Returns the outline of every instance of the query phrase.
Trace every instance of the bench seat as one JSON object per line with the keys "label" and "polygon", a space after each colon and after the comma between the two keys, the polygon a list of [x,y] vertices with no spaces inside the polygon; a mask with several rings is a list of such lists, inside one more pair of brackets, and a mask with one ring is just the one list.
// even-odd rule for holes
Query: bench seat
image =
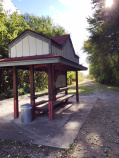
{"label": "bench seat", "polygon": [[38,99],[36,98],[46,95],[48,95],[48,92],[46,92],[44,93],[35,95],[34,98],[34,99]]}
{"label": "bench seat", "polygon": [[60,104],[62,102],[67,100],[71,97],[73,97],[73,94],[69,94],[62,96],[63,97],[59,97],[55,102],[54,100],[54,106]]}
{"label": "bench seat", "polygon": [[[54,101],[53,105],[55,106],[59,104],[64,101],[66,101],[71,97],[73,97],[73,94],[69,94],[65,95],[57,97],[57,99],[58,100]],[[44,110],[48,109],[48,101],[44,101],[46,100],[36,103],[36,111],[39,110]]]}
{"label": "bench seat", "polygon": [[58,89],[57,89],[53,92],[56,93],[57,94],[58,93],[62,93],[60,92],[66,91],[70,88],[66,87],[63,87]]}

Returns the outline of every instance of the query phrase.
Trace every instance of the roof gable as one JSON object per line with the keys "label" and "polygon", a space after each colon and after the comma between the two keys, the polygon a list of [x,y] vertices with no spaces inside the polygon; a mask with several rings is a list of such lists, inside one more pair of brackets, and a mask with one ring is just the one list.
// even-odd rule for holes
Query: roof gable
{"label": "roof gable", "polygon": [[51,39],[60,45],[63,46],[67,40],[68,38],[69,40],[70,36],[69,34],[65,35],[64,35],[52,37],[49,38]]}
{"label": "roof gable", "polygon": [[41,38],[42,40],[47,41],[47,42],[51,40],[51,39],[45,36],[31,30],[28,29],[23,32],[13,40],[8,44],[8,46],[13,44],[18,40],[25,37],[25,36],[30,35],[37,38]]}
{"label": "roof gable", "polygon": [[[36,32],[29,30],[27,30],[25,31],[11,42],[9,45],[9,57],[15,57],[30,56],[39,55],[50,54],[59,55],[70,60],[75,60],[73,61],[77,63],[79,62],[79,58],[75,53],[75,51],[69,34],[65,35],[58,36],[52,37],[47,37]],[[55,46],[55,48],[52,47]]]}
{"label": "roof gable", "polygon": [[10,43],[9,46],[9,57],[13,58],[17,57],[34,56],[39,55],[43,55],[50,54],[51,53],[50,46],[51,41],[50,39],[36,33],[32,31],[28,30],[27,30],[24,32]]}
{"label": "roof gable", "polygon": [[36,37],[40,37],[45,40],[47,41],[51,41],[58,45],[58,46],[62,47],[64,45],[68,38],[70,38],[70,35],[69,34],[65,35],[58,36],[52,37],[47,37],[36,32],[28,29],[23,32],[8,44],[8,45],[12,45],[13,44],[18,40],[23,37],[30,34],[31,35]]}

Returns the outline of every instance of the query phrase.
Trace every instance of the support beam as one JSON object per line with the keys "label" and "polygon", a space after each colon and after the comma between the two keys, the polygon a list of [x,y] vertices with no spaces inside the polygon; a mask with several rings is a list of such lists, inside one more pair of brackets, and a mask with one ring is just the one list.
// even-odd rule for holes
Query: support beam
{"label": "support beam", "polygon": [[77,104],[79,102],[79,98],[78,85],[78,71],[76,71],[76,100]]}
{"label": "support beam", "polygon": [[48,64],[48,86],[49,100],[48,106],[49,114],[49,119],[51,122],[54,118],[54,113],[53,102],[54,98],[53,94],[54,86],[54,68],[53,64]]}
{"label": "support beam", "polygon": [[35,117],[35,101],[34,97],[35,93],[34,82],[34,66],[32,65],[29,66],[30,74],[30,103],[32,106],[32,119],[35,119],[36,115]]}
{"label": "support beam", "polygon": [[18,93],[17,80],[17,69],[14,65],[13,70],[13,87],[14,101],[14,118],[18,118],[19,117],[19,113],[18,102]]}

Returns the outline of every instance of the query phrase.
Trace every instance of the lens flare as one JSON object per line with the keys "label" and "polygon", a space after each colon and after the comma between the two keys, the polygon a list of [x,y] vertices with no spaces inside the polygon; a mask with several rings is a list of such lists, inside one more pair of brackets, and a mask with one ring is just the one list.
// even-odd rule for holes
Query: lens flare
{"label": "lens flare", "polygon": [[107,7],[111,7],[113,4],[113,0],[106,0],[105,3],[106,8]]}

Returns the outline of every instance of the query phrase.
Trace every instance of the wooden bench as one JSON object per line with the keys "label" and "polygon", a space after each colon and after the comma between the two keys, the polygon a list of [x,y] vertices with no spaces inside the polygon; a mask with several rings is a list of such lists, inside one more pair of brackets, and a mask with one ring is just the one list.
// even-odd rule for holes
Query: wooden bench
{"label": "wooden bench", "polygon": [[[53,93],[58,94],[56,97],[56,99],[53,103],[54,107],[55,106],[65,101],[65,102],[68,101],[69,98],[74,96],[72,95],[74,94],[68,94],[66,95],[61,93],[64,91],[68,90],[70,88],[66,87],[62,87],[64,88],[59,88],[54,91]],[[48,99],[44,100],[42,100],[38,102],[35,103],[36,107],[36,111],[38,111],[47,110],[48,108]],[[48,94],[49,93],[47,93],[42,93],[44,94],[36,95],[34,97],[36,100],[37,98]],[[61,94],[59,94],[60,92]]]}
{"label": "wooden bench", "polygon": [[46,93],[39,94],[34,96],[34,99],[38,99],[36,98],[46,95],[48,95],[48,92],[44,92]]}
{"label": "wooden bench", "polygon": [[59,97],[58,100],[57,98],[55,102],[54,100],[54,106],[59,104],[64,101],[68,101],[69,98],[74,96],[72,95],[74,94],[69,94],[65,95],[61,97]]}
{"label": "wooden bench", "polygon": [[59,93],[64,92],[62,91],[66,91],[70,88],[66,87],[61,87],[63,88],[59,88],[54,91],[54,93],[58,94]]}

